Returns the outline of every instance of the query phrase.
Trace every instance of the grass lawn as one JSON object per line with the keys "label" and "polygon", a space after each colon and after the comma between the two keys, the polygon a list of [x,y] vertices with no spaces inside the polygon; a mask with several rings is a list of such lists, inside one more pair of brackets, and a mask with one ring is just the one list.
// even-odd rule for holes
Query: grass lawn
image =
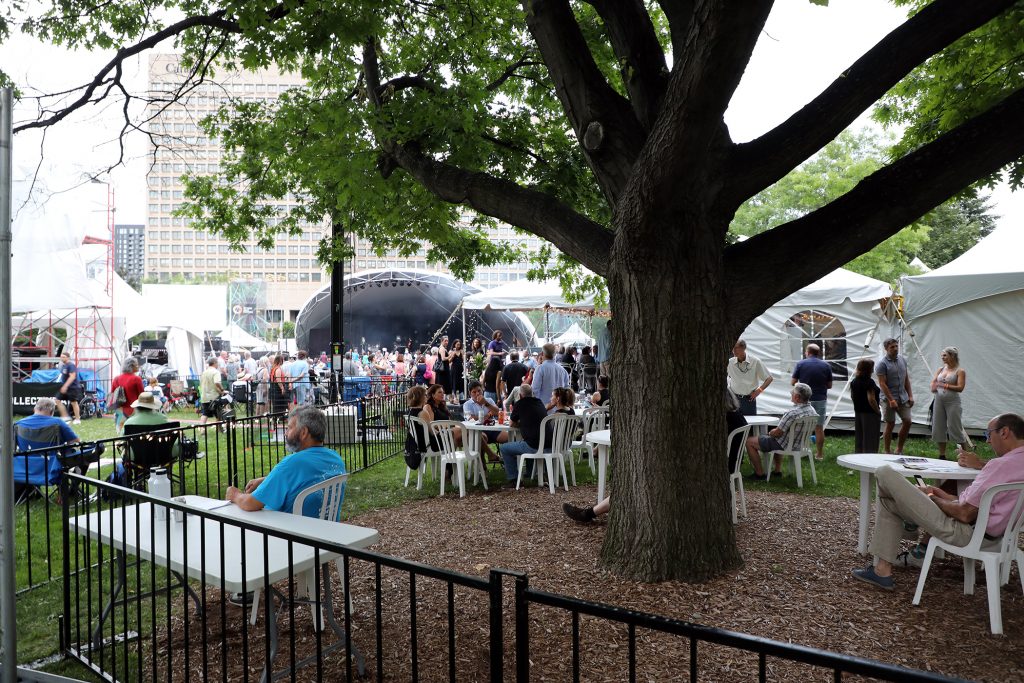
{"label": "grass lawn", "polygon": [[[56,577],[49,585],[23,593],[18,598],[18,660],[24,663],[51,656],[58,651],[57,615],[62,611],[62,584],[60,578],[60,508],[51,507],[51,551],[54,565],[52,572]],[[405,465],[401,457],[392,457],[350,477],[345,500],[344,514],[346,519],[372,511],[397,507],[409,501],[431,498],[439,493],[436,479],[427,478],[421,491],[416,490],[413,477],[409,487],[404,487]],[[836,456],[853,451],[853,434],[846,436],[828,435],[825,450],[825,462],[816,463],[818,486],[811,484],[808,464],[803,464],[805,485],[800,491],[791,472],[792,460],[783,465],[788,476],[767,483],[748,480],[744,484],[750,490],[804,493],[808,495],[857,497],[859,493],[859,475],[836,465]],[[208,486],[194,478],[186,477],[189,490],[213,497],[221,496],[226,472],[226,447],[224,434],[210,430],[203,433],[207,441],[200,446],[209,454],[197,472],[219,483]],[[46,533],[45,506],[37,502],[31,506],[29,516],[16,511],[16,545],[25,548],[26,525],[31,521],[33,534]],[[84,441],[113,437],[113,421],[109,417],[85,421],[74,428]],[[911,438],[906,449],[908,455],[934,456],[938,453],[933,443],[922,438]],[[57,662],[44,667],[48,671],[86,679],[85,669],[70,662]],[[576,471],[577,483],[583,485],[596,483],[596,478],[586,464],[579,464]],[[501,466],[489,466],[488,479],[490,485],[500,484],[505,477]],[[195,413],[182,411],[169,417],[183,422],[196,420]],[[993,454],[986,444],[978,444],[979,453],[986,459]],[[27,585],[27,578],[21,573],[24,560],[19,557],[19,586]],[[35,582],[45,577],[45,565],[36,569]],[[749,463],[744,463],[744,473],[752,473]],[[682,458],[686,449],[680,449]],[[454,490],[449,486],[448,495]]]}

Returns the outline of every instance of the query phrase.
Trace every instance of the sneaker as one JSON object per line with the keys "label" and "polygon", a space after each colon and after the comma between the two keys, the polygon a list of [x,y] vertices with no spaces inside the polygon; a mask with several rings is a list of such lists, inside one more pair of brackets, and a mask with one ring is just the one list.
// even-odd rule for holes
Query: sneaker
{"label": "sneaker", "polygon": [[861,569],[853,569],[852,574],[853,578],[868,583],[885,590],[893,590],[894,586],[894,579],[890,576],[886,577],[878,576],[873,565],[869,565]]}
{"label": "sneaker", "polygon": [[581,508],[567,503],[563,503],[563,512],[572,520],[582,523],[589,523],[594,521],[596,517],[592,507]]}
{"label": "sneaker", "polygon": [[917,557],[914,553],[914,549],[903,551],[897,555],[897,564],[906,567],[915,567],[920,568],[923,563],[922,558]]}
{"label": "sneaker", "polygon": [[768,478],[766,474],[758,474],[754,473],[754,474],[748,476],[747,479],[755,481],[764,481]]}
{"label": "sneaker", "polygon": [[81,424],[81,420],[79,419],[75,419],[71,421],[73,425],[79,425]]}

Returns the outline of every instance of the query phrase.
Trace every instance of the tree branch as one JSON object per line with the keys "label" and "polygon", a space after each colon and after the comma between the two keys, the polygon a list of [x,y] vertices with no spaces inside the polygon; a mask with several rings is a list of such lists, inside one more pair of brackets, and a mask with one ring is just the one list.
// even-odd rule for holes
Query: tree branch
{"label": "tree branch", "polygon": [[[819,210],[729,247],[726,251],[726,269],[733,274],[729,297],[732,329],[739,330],[771,304],[830,272],[836,263],[844,263],[863,253],[866,246],[878,244],[973,182],[995,172],[1024,155],[1024,92],[1022,88],[997,105],[868,177],[847,193]],[[786,265],[767,277],[764,264]]]}
{"label": "tree branch", "polygon": [[544,63],[528,59],[533,55],[528,52],[507,67],[498,78],[487,85],[485,89],[489,92],[496,90],[510,78],[515,75],[517,70],[523,66],[539,66]]}
{"label": "tree branch", "polygon": [[189,17],[166,27],[132,46],[119,49],[114,57],[101,69],[90,83],[85,86],[83,94],[74,102],[49,117],[30,122],[14,128],[13,133],[35,128],[44,128],[54,125],[90,102],[93,95],[105,83],[109,83],[109,87],[119,86],[118,76],[108,82],[107,78],[111,72],[119,73],[124,60],[154,47],[164,40],[196,27],[209,27],[228,32],[237,33],[241,31],[239,25],[235,22],[224,19],[224,11],[220,10],[209,15]]}
{"label": "tree branch", "polygon": [[398,164],[438,198],[451,203],[466,205],[478,212],[496,218],[547,240],[564,253],[599,275],[606,275],[613,235],[611,231],[573,210],[567,205],[547,193],[530,189],[485,173],[468,171],[446,163],[436,161],[407,145],[388,143],[385,150]]}
{"label": "tree branch", "polygon": [[668,68],[650,16],[642,0],[590,0],[590,4],[595,8],[605,25],[612,46],[619,61],[621,73],[636,117],[647,132],[651,129],[658,114],[668,79]]}
{"label": "tree branch", "polygon": [[1015,0],[936,0],[888,35],[856,61],[818,96],[780,125],[755,140],[737,146],[730,164],[734,181],[730,189],[730,201],[736,205],[775,182],[834,138],[895,84],[929,57],[964,35],[986,23],[1015,4]]}
{"label": "tree branch", "polygon": [[670,31],[673,49],[673,53],[677,55],[683,53],[685,44],[693,20],[694,0],[658,0],[658,3],[669,22]]}
{"label": "tree branch", "polygon": [[643,130],[633,113],[630,103],[610,86],[595,63],[567,0],[522,0],[528,27],[539,48],[567,117],[575,132],[585,156],[607,201],[614,208],[627,183],[637,155],[646,140]]}

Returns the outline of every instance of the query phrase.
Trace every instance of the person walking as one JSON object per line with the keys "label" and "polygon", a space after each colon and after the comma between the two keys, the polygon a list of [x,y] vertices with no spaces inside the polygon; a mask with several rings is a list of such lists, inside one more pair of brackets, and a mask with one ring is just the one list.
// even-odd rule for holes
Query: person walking
{"label": "person walking", "polygon": [[943,364],[937,371],[931,382],[930,388],[934,396],[932,423],[932,439],[937,443],[939,459],[946,459],[947,442],[951,440],[967,451],[973,450],[973,446],[962,424],[961,394],[966,386],[966,371],[959,365],[958,347],[950,346],[943,349],[941,356]]}
{"label": "person walking", "polygon": [[118,434],[122,433],[124,423],[135,411],[130,405],[138,399],[144,388],[142,381],[138,374],[139,370],[138,360],[134,357],[129,357],[124,361],[121,374],[114,378],[111,387],[112,392],[119,387],[124,390],[125,402],[114,410],[115,429]]}

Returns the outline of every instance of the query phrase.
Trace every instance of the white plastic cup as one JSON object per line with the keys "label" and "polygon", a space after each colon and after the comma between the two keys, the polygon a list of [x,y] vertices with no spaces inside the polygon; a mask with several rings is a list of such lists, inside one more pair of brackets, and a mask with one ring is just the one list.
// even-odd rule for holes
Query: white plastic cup
{"label": "white plastic cup", "polygon": [[[175,508],[171,508],[172,516],[172,520],[176,523],[183,523],[185,518],[185,511]],[[182,497],[177,497],[170,499],[174,502],[179,504],[183,504],[187,501]]]}

